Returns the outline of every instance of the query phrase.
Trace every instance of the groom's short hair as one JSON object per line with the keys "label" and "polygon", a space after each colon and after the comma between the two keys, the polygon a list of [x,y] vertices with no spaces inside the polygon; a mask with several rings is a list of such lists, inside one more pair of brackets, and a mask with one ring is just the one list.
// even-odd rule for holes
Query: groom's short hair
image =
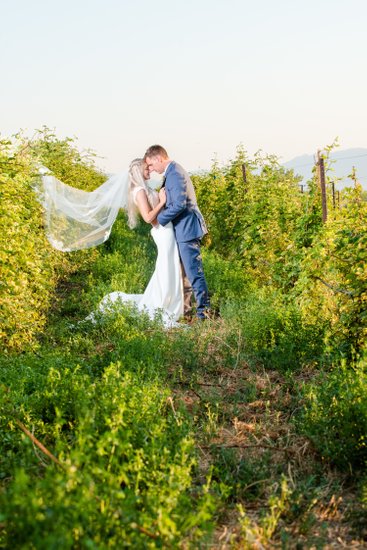
{"label": "groom's short hair", "polygon": [[168,154],[167,152],[162,146],[158,145],[151,145],[147,150],[144,156],[144,160],[148,157],[154,157],[159,155],[165,158],[168,158]]}

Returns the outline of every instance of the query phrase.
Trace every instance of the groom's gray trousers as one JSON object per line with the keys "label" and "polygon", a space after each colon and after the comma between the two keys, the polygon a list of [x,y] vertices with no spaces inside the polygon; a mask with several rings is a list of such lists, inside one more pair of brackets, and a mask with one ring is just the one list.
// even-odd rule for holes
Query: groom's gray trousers
{"label": "groom's gray trousers", "polygon": [[180,257],[181,272],[183,284],[183,288],[184,310],[184,316],[187,317],[191,316],[192,310],[192,298],[193,292],[191,284],[185,272],[185,270],[182,262]]}

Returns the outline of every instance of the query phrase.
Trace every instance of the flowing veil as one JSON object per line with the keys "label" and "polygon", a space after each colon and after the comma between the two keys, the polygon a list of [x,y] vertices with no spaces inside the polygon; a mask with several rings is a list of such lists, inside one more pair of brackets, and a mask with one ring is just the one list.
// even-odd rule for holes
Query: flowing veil
{"label": "flowing veil", "polygon": [[44,208],[44,213],[47,237],[52,246],[57,249],[66,252],[97,246],[107,240],[110,234],[112,226],[118,214],[120,208],[126,209],[128,204],[128,196],[129,176],[127,171],[110,177],[100,186],[92,192],[83,191],[63,183],[51,174],[49,170],[42,166],[39,171],[40,176],[36,189],[40,200]]}
{"label": "flowing veil", "polygon": [[[39,199],[44,208],[45,227],[48,240],[54,248],[66,252],[97,246],[107,240],[120,208],[130,211],[129,197],[130,176],[128,171],[110,177],[100,186],[92,192],[87,192],[65,184],[52,175],[48,169],[42,166],[39,170],[39,174],[35,188]],[[99,313],[105,313],[111,310],[114,303],[127,302],[135,304],[139,310],[144,311],[153,319],[159,310],[164,324],[167,328],[179,326],[177,322],[183,311],[183,297],[181,267],[177,245],[172,224],[165,226],[152,227],[151,234],[156,244],[158,252],[154,272],[143,294],[128,294],[118,291],[110,293],[103,298],[98,307]],[[95,321],[96,317],[95,313],[91,313],[85,320]],[[158,182],[151,181],[150,189],[154,189]]]}

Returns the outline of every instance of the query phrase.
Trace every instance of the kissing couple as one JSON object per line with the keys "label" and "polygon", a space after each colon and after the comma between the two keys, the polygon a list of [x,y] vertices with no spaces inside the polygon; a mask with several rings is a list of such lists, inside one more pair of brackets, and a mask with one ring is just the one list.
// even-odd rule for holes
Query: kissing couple
{"label": "kissing couple", "polygon": [[[207,232],[205,222],[197,204],[194,188],[189,175],[180,164],[170,159],[166,150],[161,145],[153,145],[147,149],[144,157],[132,161],[126,174],[113,176],[93,192],[87,192],[67,186],[52,176],[42,174],[42,201],[45,208],[47,233],[50,242],[56,248],[67,251],[94,246],[103,242],[108,238],[119,209],[124,208],[127,212],[129,227],[135,228],[139,213],[145,222],[152,225],[151,234],[158,251],[154,272],[143,294],[128,294],[118,291],[107,294],[98,305],[98,314],[116,311],[119,303],[134,303],[139,310],[148,313],[152,319],[159,313],[166,328],[177,326],[181,317],[191,318],[191,302],[193,293],[196,301],[196,319],[206,320],[210,306],[208,288],[204,273],[200,249],[201,239]],[[153,172],[163,175],[162,187],[158,192],[148,184]],[[87,319],[94,320],[95,316],[93,312]],[[57,229],[63,227],[62,233]]]}

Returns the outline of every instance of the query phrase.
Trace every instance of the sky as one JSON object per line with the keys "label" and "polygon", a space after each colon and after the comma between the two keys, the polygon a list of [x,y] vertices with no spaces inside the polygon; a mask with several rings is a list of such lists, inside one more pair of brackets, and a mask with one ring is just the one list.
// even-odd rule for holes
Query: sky
{"label": "sky", "polygon": [[55,130],[58,137],[78,137],[78,148],[91,148],[99,154],[98,165],[110,173],[125,170],[132,159],[143,155],[148,146],[157,143],[165,146],[170,156],[190,171],[210,168],[214,158],[224,164],[235,157],[237,147],[241,144],[251,157],[258,149],[278,156],[283,163],[298,155],[313,153],[339,138],[340,148],[367,147],[367,77],[366,64],[367,42],[367,2],[363,0],[99,0],[0,0],[1,27],[0,38],[0,135],[6,138],[22,129],[29,135],[44,125]]}

